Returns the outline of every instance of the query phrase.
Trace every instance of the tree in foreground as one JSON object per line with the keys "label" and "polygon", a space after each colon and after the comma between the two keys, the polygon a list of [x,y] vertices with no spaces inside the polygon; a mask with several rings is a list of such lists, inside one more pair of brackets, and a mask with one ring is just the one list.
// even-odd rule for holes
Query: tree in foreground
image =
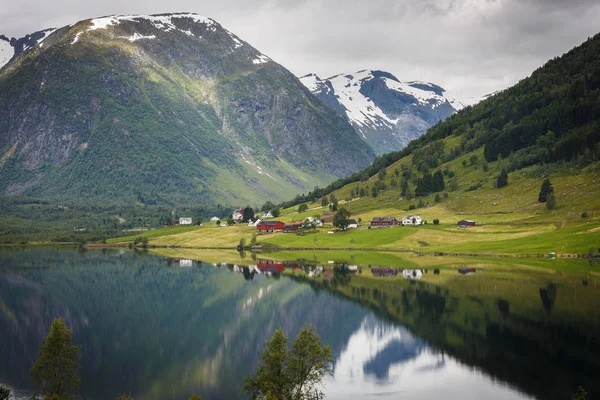
{"label": "tree in foreground", "polygon": [[1,385],[0,386],[0,400],[9,400],[11,397],[11,393],[9,388],[5,386]]}
{"label": "tree in foreground", "polygon": [[333,225],[338,228],[342,230],[344,230],[348,227],[351,214],[346,208],[342,207],[341,207],[334,216],[333,221]]}
{"label": "tree in foreground", "polygon": [[252,400],[261,399],[294,400],[314,400],[323,399],[324,395],[321,389],[321,385],[323,377],[333,372],[333,361],[331,347],[324,345],[312,326],[308,325],[303,328],[293,342],[292,347],[288,349],[288,339],[282,329],[278,329],[271,339],[267,341],[260,357],[260,362],[255,376],[246,377],[244,388]]}
{"label": "tree in foreground", "polygon": [[40,346],[39,354],[38,358],[32,367],[30,371],[36,392],[36,398],[39,393],[45,398],[52,399],[68,399],[76,396],[80,382],[78,371],[80,367],[77,361],[80,351],[80,346],[72,344],[72,330],[67,327],[63,318],[55,318],[48,333]]}

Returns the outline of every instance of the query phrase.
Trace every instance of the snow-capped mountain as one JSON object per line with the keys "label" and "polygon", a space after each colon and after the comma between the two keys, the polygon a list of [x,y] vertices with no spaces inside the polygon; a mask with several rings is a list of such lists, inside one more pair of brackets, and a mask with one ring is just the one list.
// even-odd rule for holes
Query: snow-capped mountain
{"label": "snow-capped mountain", "polygon": [[389,72],[374,70],[363,70],[355,73],[338,75],[323,79],[312,73],[300,78],[301,82],[314,94],[348,119],[358,133],[373,149],[378,155],[403,148],[411,141],[424,133],[431,126],[451,115],[465,106],[452,97],[441,87],[431,83],[418,81],[402,82]]}

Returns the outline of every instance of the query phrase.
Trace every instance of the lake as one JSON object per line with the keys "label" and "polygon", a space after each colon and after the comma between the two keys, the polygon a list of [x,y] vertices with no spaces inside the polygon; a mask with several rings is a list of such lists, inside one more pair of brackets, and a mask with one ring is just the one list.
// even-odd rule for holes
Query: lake
{"label": "lake", "polygon": [[[281,263],[265,262],[259,256],[240,258],[238,263],[204,262],[188,258],[163,257],[134,251],[27,248],[0,250],[0,382],[16,389],[21,397],[29,394],[29,369],[37,357],[38,347],[54,317],[63,317],[74,332],[74,342],[82,345],[81,394],[90,400],[109,400],[122,393],[131,393],[134,399],[186,399],[196,391],[207,399],[245,399],[243,377],[254,372],[264,343],[279,326],[292,338],[307,322],[313,325],[325,343],[332,346],[336,362],[334,376],[326,378],[324,389],[327,399],[531,399],[568,399],[581,384],[594,399],[600,397],[600,266],[581,261],[449,260],[423,258],[423,267],[416,266],[413,258],[403,272],[391,274],[387,265],[362,263],[357,265],[316,259]],[[465,265],[461,274],[455,266]]]}

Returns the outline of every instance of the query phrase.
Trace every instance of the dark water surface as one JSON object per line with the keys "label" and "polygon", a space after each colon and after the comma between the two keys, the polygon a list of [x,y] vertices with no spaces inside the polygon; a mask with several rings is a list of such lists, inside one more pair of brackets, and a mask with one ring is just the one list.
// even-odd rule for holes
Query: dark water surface
{"label": "dark water surface", "polygon": [[313,324],[325,343],[332,345],[336,361],[334,376],[326,379],[325,390],[328,399],[567,399],[582,384],[594,399],[600,397],[600,290],[597,275],[584,279],[488,279],[477,274],[440,287],[418,281],[422,271],[380,280],[367,279],[341,265],[325,266],[324,278],[312,283],[300,269],[291,276],[263,273],[258,267],[173,260],[127,251],[85,251],[34,248],[0,251],[0,382],[26,393],[29,388],[29,369],[37,356],[39,344],[55,317],[62,316],[74,331],[74,341],[82,346],[81,392],[88,400],[112,400],[120,393],[131,393],[134,399],[186,399],[196,391],[208,399],[244,399],[243,377],[253,372],[264,343],[279,326],[292,338],[306,322]]}

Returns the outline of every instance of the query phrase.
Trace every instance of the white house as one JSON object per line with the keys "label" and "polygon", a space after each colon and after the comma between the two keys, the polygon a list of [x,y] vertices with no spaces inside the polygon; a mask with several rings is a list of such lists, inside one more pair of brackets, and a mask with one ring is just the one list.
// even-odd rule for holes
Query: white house
{"label": "white house", "polygon": [[258,226],[262,221],[261,219],[257,219],[253,222],[252,220],[249,221],[248,226]]}
{"label": "white house", "polygon": [[264,219],[273,218],[273,214],[272,216],[271,211],[267,211],[267,212],[263,214],[263,218],[261,219]]}
{"label": "white house", "polygon": [[402,219],[401,224],[405,226],[408,225],[422,225],[423,221],[420,215],[410,215],[408,216],[404,216]]}
{"label": "white house", "polygon": [[358,228],[358,224],[356,220],[354,219],[349,219],[347,229]]}
{"label": "white house", "polygon": [[323,225],[322,221],[318,218],[310,216],[311,217],[307,217],[304,219],[303,226],[308,227],[322,227]]}
{"label": "white house", "polygon": [[179,224],[182,225],[191,225],[192,223],[192,218],[191,218],[184,217],[179,219]]}
{"label": "white house", "polygon": [[182,268],[191,268],[193,265],[193,261],[189,259],[180,259],[179,261],[181,269]]}
{"label": "white house", "polygon": [[220,220],[220,218],[216,216],[212,217],[210,220],[211,222],[215,222]]}

